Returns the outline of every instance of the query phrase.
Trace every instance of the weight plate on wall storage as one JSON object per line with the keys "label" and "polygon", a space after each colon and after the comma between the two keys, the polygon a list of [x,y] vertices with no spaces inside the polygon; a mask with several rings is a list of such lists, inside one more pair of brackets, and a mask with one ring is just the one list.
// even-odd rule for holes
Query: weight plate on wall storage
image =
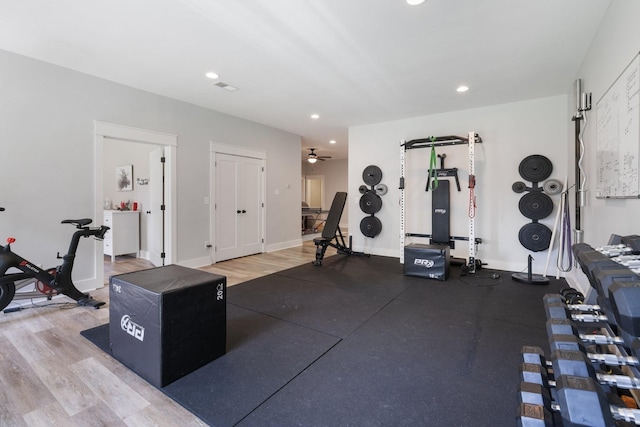
{"label": "weight plate on wall storage", "polygon": [[380,168],[374,165],[370,165],[365,168],[362,176],[365,183],[370,186],[374,186],[380,183],[382,179],[382,173]]}
{"label": "weight plate on wall storage", "polygon": [[374,192],[370,191],[362,195],[359,202],[360,207],[363,212],[368,214],[372,214],[376,213],[381,210],[382,204],[382,199]]}
{"label": "weight plate on wall storage", "polygon": [[359,190],[360,194],[364,194],[368,192],[369,191],[366,185],[361,185],[359,188]]}
{"label": "weight plate on wall storage", "polygon": [[540,155],[530,155],[522,160],[519,166],[519,172],[523,179],[533,182],[540,182],[546,179],[551,175],[553,168],[551,161],[547,157]]}
{"label": "weight plate on wall storage", "polygon": [[552,231],[549,228],[542,224],[534,222],[524,225],[519,232],[519,240],[523,247],[534,252],[542,251],[548,249],[550,244]]}
{"label": "weight plate on wall storage", "polygon": [[381,196],[386,194],[388,192],[388,188],[387,185],[383,184],[379,184],[375,186],[374,190],[375,190],[377,194],[381,195]]}
{"label": "weight plate on wall storage", "polygon": [[374,216],[365,217],[361,220],[360,227],[361,231],[364,236],[372,238],[376,236],[381,232],[382,226],[380,219]]}
{"label": "weight plate on wall storage", "polygon": [[526,194],[519,200],[519,208],[521,213],[526,217],[530,219],[536,220],[545,218],[550,215],[553,209],[553,202],[549,196],[539,191]]}
{"label": "weight plate on wall storage", "polygon": [[543,191],[544,189],[545,193],[553,195],[561,193],[563,188],[563,184],[560,181],[553,179],[546,181],[543,186]]}
{"label": "weight plate on wall storage", "polygon": [[525,183],[521,181],[515,181],[512,186],[512,190],[516,193],[521,193],[525,191],[526,189],[527,188]]}

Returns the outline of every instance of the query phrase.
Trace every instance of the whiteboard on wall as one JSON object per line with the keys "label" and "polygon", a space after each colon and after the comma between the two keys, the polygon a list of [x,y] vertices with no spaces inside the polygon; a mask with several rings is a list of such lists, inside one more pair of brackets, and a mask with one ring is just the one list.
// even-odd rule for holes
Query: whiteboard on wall
{"label": "whiteboard on wall", "polygon": [[640,141],[640,56],[636,55],[631,62],[596,104],[596,139],[597,169],[596,198],[640,198],[640,177],[639,173]]}

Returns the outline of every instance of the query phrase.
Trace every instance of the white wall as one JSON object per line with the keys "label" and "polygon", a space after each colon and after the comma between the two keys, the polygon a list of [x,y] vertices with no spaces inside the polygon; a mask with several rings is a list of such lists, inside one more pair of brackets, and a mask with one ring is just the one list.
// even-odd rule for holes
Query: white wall
{"label": "white wall", "polygon": [[[475,165],[477,206],[475,228],[476,237],[482,238],[483,242],[476,257],[487,263],[489,268],[517,271],[526,270],[528,251],[519,243],[518,234],[521,227],[531,221],[519,212],[518,202],[522,194],[516,194],[510,189],[514,181],[523,181],[518,170],[519,164],[527,155],[536,154],[547,156],[555,166],[550,177],[564,181],[566,173],[567,152],[564,148],[570,120],[566,112],[567,96],[559,96],[362,126],[352,127],[349,132],[349,175],[350,233],[353,237],[354,248],[374,254],[399,257],[400,211],[399,205],[400,141],[436,136],[453,135],[466,136],[469,131],[476,131],[484,141],[476,146]],[[406,232],[431,234],[430,193],[425,192],[430,149],[419,149],[407,151],[406,195],[408,199],[406,215]],[[374,238],[366,238],[359,232],[359,224],[364,215],[358,207],[359,200],[358,187],[363,184],[362,171],[369,163],[381,167],[383,175],[382,183],[388,184],[389,191],[383,198],[383,208],[377,215],[382,221],[382,233]],[[446,153],[445,168],[458,167],[462,193],[457,193],[453,180],[451,186],[451,235],[468,236],[468,151],[466,145],[438,148],[437,153]],[[546,251],[534,253],[534,274],[543,271],[547,255]],[[456,244],[454,255],[467,258],[469,245],[461,241]],[[552,229],[557,205],[552,214],[540,222]],[[406,243],[413,241],[426,243],[426,240],[410,239]],[[553,196],[556,206],[559,196]]]}
{"label": "white wall", "polygon": [[[576,77],[582,79],[584,92],[592,92],[593,109],[587,113],[587,125],[584,132],[585,152],[585,167],[587,178],[586,186],[588,193],[587,204],[583,210],[583,226],[585,241],[595,246],[605,244],[612,233],[626,235],[640,233],[636,219],[640,213],[640,199],[595,199],[596,187],[596,103],[640,50],[640,26],[637,21],[640,14],[640,2],[633,0],[613,0]],[[569,153],[574,147],[572,136],[569,145]]]}
{"label": "white wall", "polygon": [[[587,124],[584,131],[586,184],[587,194],[587,204],[582,210],[582,229],[584,233],[584,242],[595,247],[606,244],[611,234],[627,235],[640,234],[637,218],[640,214],[640,199],[596,199],[596,103],[604,94],[640,50],[640,26],[637,21],[640,14],[640,3],[636,0],[613,0],[606,14],[576,77],[583,79],[583,92],[592,92],[593,109],[587,113]],[[573,286],[577,286],[584,291],[588,289],[588,284],[583,274],[575,269],[572,276],[568,278]],[[568,148],[570,167],[573,175],[574,153],[573,126],[569,138]],[[574,111],[573,91],[569,91],[570,103],[569,110]]]}
{"label": "white wall", "polygon": [[[300,194],[299,190],[301,138],[290,133],[135,89],[4,51],[0,51],[0,136],[4,157],[0,175],[2,186],[0,205],[8,209],[1,216],[2,234],[16,237],[15,251],[34,261],[54,265],[56,251],[66,251],[71,227],[59,225],[61,220],[67,218],[92,217],[96,198],[94,178],[94,120],[169,133],[178,134],[177,166],[177,261],[181,263],[209,256],[202,244],[209,234],[209,205],[204,205],[204,198],[209,195],[209,141],[261,150],[267,153],[266,247],[292,244],[300,241]],[[94,252],[99,246],[93,241],[81,242],[74,276],[78,282],[95,278]]]}
{"label": "white wall", "polygon": [[[149,208],[148,204],[149,200],[149,189],[148,185],[139,185],[136,181],[138,178],[149,179],[149,156],[150,152],[158,148],[155,144],[146,144],[123,141],[112,140],[103,147],[103,199],[108,198],[114,208],[118,207],[121,201],[134,201],[138,202],[138,210],[143,210]],[[133,165],[132,191],[118,191],[116,184],[116,168],[125,165]]]}

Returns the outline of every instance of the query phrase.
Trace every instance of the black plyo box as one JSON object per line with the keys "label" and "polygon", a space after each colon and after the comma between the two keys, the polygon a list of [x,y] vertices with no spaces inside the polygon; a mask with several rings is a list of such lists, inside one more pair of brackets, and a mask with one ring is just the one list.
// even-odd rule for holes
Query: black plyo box
{"label": "black plyo box", "polygon": [[448,246],[444,246],[420,244],[411,244],[404,247],[404,274],[408,276],[414,276],[434,279],[442,281],[447,280],[449,276],[450,256]]}
{"label": "black plyo box", "polygon": [[226,277],[175,265],[171,265],[110,277],[109,327],[111,352],[114,357],[157,388],[163,387],[226,353]]}

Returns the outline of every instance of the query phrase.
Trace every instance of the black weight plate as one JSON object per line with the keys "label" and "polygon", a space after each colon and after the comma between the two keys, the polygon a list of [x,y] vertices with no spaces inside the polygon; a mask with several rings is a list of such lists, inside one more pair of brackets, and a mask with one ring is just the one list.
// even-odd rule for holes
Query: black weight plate
{"label": "black weight plate", "polygon": [[365,168],[362,175],[364,183],[370,186],[374,186],[380,183],[382,179],[382,173],[379,167],[374,165],[370,165]]}
{"label": "black weight plate", "polygon": [[382,205],[382,199],[374,192],[370,191],[362,195],[359,202],[361,210],[365,213],[369,214],[373,214],[377,212],[381,209]]}
{"label": "black weight plate", "polygon": [[534,182],[540,182],[546,179],[551,175],[553,168],[551,161],[547,157],[540,155],[530,155],[521,161],[519,168],[520,175],[526,180]]}
{"label": "black weight plate", "polygon": [[523,247],[534,252],[537,252],[545,250],[549,248],[552,233],[550,229],[544,225],[539,223],[529,223],[522,227],[519,232],[519,240]]}
{"label": "black weight plate", "polygon": [[365,185],[361,185],[359,188],[359,190],[360,194],[364,194],[368,191],[368,187]]}
{"label": "black weight plate", "polygon": [[381,232],[382,226],[381,222],[378,217],[372,216],[367,216],[369,217],[364,217],[361,221],[360,225],[360,229],[363,235],[367,237],[371,237],[372,238],[376,236]]}
{"label": "black weight plate", "polygon": [[536,220],[545,218],[550,215],[553,209],[553,201],[549,196],[539,191],[531,192],[522,197],[519,202],[519,208],[521,213],[527,218]]}
{"label": "black weight plate", "polygon": [[516,193],[521,193],[525,191],[526,189],[526,185],[525,183],[521,181],[516,181],[518,182],[514,182],[512,186],[512,190]]}

